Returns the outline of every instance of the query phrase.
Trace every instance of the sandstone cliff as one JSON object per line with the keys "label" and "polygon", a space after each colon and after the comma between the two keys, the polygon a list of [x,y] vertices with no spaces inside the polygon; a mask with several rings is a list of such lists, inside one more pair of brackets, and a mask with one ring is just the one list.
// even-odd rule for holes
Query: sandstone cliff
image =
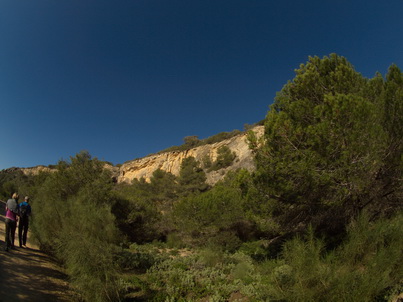
{"label": "sandstone cliff", "polygon": [[37,175],[41,172],[51,172],[56,170],[42,165],[40,165],[38,166],[26,168],[13,167],[1,170],[0,173],[10,174],[17,173],[21,173],[25,175]]}
{"label": "sandstone cliff", "polygon": [[[254,170],[254,162],[251,150],[250,151],[246,139],[246,133],[241,134],[214,144],[209,144],[183,151],[176,151],[150,155],[142,158],[125,162],[122,166],[118,167],[107,164],[103,167],[111,171],[114,179],[119,183],[125,182],[129,183],[134,179],[144,178],[148,181],[155,170],[160,169],[178,176],[180,171],[181,164],[184,158],[193,157],[198,161],[202,163],[207,156],[212,162],[216,161],[218,149],[223,146],[227,146],[231,151],[235,153],[236,157],[232,165],[226,168],[216,171],[206,171],[207,179],[207,183],[212,185],[223,178],[228,171],[235,170],[239,168],[244,168],[250,170]],[[42,172],[51,172],[56,170],[52,168],[44,166],[37,166],[29,168],[11,168],[0,171],[6,173],[12,173],[20,171],[26,175],[36,175]],[[257,136],[261,136],[264,130],[264,126],[256,126],[253,130]]]}
{"label": "sandstone cliff", "polygon": [[[201,163],[207,155],[213,162],[216,158],[218,149],[222,146],[226,146],[237,155],[232,166],[224,169],[207,173],[207,183],[214,184],[225,176],[226,172],[240,168],[244,168],[250,170],[254,170],[254,163],[252,154],[248,147],[246,139],[246,134],[241,134],[232,138],[213,144],[206,145],[183,151],[175,151],[152,155],[124,163],[119,170],[119,174],[117,178],[117,182],[130,182],[134,179],[145,178],[147,181],[155,170],[160,169],[175,175],[179,175],[180,167],[183,160],[188,157],[193,157]],[[258,126],[253,129],[259,137],[263,134],[263,126]]]}
{"label": "sandstone cliff", "polygon": [[41,172],[51,172],[55,170],[56,169],[54,169],[44,166],[41,165],[39,166],[28,168],[21,168],[20,170],[26,175],[37,175]]}

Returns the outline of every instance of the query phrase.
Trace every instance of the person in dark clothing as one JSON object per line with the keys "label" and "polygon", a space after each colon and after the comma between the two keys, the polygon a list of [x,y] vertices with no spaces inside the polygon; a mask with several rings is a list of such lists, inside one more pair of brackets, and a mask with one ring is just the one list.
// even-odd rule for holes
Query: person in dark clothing
{"label": "person in dark clothing", "polygon": [[5,232],[5,242],[6,244],[5,249],[7,252],[10,248],[14,248],[15,230],[16,230],[18,209],[19,211],[18,201],[19,197],[17,193],[12,194],[12,198],[7,201],[6,206],[5,227],[6,231]]}
{"label": "person in dark clothing", "polygon": [[19,246],[22,247],[26,247],[27,236],[29,224],[29,219],[31,212],[31,207],[29,204],[29,198],[30,197],[26,196],[23,202],[19,204],[19,216],[20,216],[18,228],[19,242]]}

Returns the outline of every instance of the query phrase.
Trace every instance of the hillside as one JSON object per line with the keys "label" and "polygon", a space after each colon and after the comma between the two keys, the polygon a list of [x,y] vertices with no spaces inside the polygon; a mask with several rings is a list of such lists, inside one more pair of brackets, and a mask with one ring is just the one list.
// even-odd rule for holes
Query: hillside
{"label": "hillside", "polygon": [[[218,181],[223,178],[227,171],[243,168],[250,170],[254,169],[254,164],[251,151],[248,146],[246,139],[246,133],[241,134],[214,144],[208,144],[187,150],[183,151],[175,151],[152,155],[124,163],[119,170],[118,183],[123,182],[130,182],[135,178],[139,179],[144,177],[147,181],[155,170],[160,169],[175,175],[179,175],[180,167],[183,160],[188,157],[193,157],[198,161],[202,163],[207,156],[212,162],[216,160],[219,147],[226,146],[233,152],[235,152],[236,157],[232,165],[225,169],[214,171],[206,171],[207,177],[207,183],[214,184]],[[263,134],[263,126],[258,126],[252,129],[259,136]]]}
{"label": "hillside", "polygon": [[[171,151],[154,154],[138,159],[127,161],[119,167],[106,164],[105,168],[111,170],[113,177],[115,177],[118,183],[124,182],[129,183],[134,179],[138,179],[142,178],[149,180],[155,170],[160,169],[170,173],[176,176],[179,175],[180,167],[183,160],[188,157],[193,157],[198,161],[202,163],[207,156],[213,163],[216,159],[219,148],[226,145],[236,156],[232,165],[226,168],[215,171],[209,171],[205,169],[207,179],[207,183],[211,185],[222,179],[228,171],[244,168],[250,170],[254,170],[254,162],[251,150],[249,148],[246,139],[246,132],[225,140],[212,144],[208,144],[182,151]],[[14,172],[19,170],[26,175],[36,175],[41,172],[50,172],[53,168],[42,166],[28,168],[11,168],[2,171],[5,172]],[[257,126],[252,129],[259,137],[263,134],[264,126]]]}

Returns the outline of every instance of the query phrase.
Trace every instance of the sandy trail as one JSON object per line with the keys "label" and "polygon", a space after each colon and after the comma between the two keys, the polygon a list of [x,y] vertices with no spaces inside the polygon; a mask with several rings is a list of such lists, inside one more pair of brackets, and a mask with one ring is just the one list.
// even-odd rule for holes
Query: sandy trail
{"label": "sandy trail", "polygon": [[[66,278],[67,277],[51,258],[39,250],[29,239],[29,231],[28,236],[27,248],[19,248],[13,249],[8,252],[4,251],[5,243],[4,244],[5,230],[4,215],[5,203],[1,200],[0,205],[0,239],[0,302],[6,302],[31,301],[35,302],[58,301],[74,301],[72,292],[69,288]],[[18,246],[18,228],[17,228],[15,241],[15,245]]]}

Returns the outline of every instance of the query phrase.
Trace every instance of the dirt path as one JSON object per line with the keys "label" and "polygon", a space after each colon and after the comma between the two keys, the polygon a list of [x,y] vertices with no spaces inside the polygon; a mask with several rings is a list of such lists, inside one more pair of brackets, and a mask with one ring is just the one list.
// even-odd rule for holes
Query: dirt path
{"label": "dirt path", "polygon": [[[27,248],[19,248],[13,249],[8,252],[4,251],[5,243],[4,244],[5,230],[4,215],[0,215],[0,302],[6,302],[31,301],[35,302],[58,301],[66,302],[69,301],[74,301],[72,293],[69,288],[65,275],[51,258],[39,250],[29,239],[29,232],[28,239]],[[0,201],[0,213],[4,214],[5,203]],[[18,246],[18,230],[17,228],[15,241],[15,245]]]}

